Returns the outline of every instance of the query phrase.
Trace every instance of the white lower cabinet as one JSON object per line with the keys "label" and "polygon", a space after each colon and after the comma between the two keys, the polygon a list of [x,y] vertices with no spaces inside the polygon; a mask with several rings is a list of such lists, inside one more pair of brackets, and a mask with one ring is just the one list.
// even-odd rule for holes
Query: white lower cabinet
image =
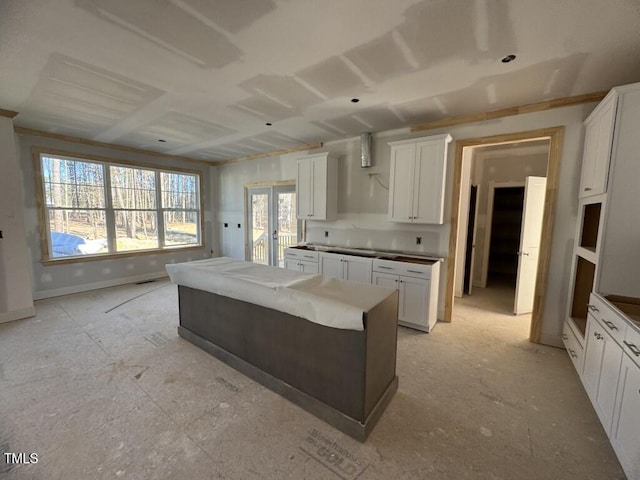
{"label": "white lower cabinet", "polygon": [[561,337],[572,362],[581,378],[583,373],[584,354],[584,350],[576,334],[573,330],[568,321],[565,320]]}
{"label": "white lower cabinet", "polygon": [[639,437],[640,427],[640,367],[633,362],[630,357],[624,354],[617,387],[618,393],[618,400],[616,406],[616,410],[610,436],[613,447],[629,480],[640,480],[640,441]]}
{"label": "white lower cabinet", "polygon": [[318,252],[302,250],[303,249],[287,248],[285,251],[285,269],[293,270],[308,273],[319,274]]}
{"label": "white lower cabinet", "polygon": [[599,322],[589,313],[586,334],[586,345],[582,381],[604,428],[608,432],[610,431],[614,412],[619,373],[623,354],[621,348],[614,340],[603,325]]}
{"label": "white lower cabinet", "polygon": [[437,286],[439,275],[439,262],[426,265],[375,259],[373,263],[373,271],[372,278],[374,284],[399,289],[399,307],[398,316],[399,324],[405,326],[427,332],[431,331],[437,320],[437,304],[438,290]]}
{"label": "white lower cabinet", "polygon": [[326,276],[363,283],[371,284],[372,264],[372,258],[360,257],[353,255],[344,255],[326,252],[321,252],[319,256],[319,273]]}
{"label": "white lower cabinet", "polygon": [[[640,331],[630,318],[624,313],[625,301],[617,303],[611,301],[612,296],[605,297],[592,293],[589,302],[585,340],[584,361],[581,378],[586,391],[619,459],[621,465],[629,480],[640,480]],[[627,303],[635,312],[640,311],[636,306]]]}

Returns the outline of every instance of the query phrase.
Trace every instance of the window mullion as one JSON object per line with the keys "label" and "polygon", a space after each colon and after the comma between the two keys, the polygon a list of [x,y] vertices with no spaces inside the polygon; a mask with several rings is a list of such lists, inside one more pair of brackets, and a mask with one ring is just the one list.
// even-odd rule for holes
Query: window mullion
{"label": "window mullion", "polygon": [[161,172],[158,170],[155,171],[156,189],[156,204],[157,218],[158,236],[159,248],[165,248],[165,236],[164,219],[164,215],[162,205],[162,195],[161,176]]}
{"label": "window mullion", "polygon": [[112,198],[111,177],[110,166],[107,164],[103,164],[104,171],[105,203],[105,216],[107,235],[108,249],[109,253],[116,253],[116,236],[115,215]]}

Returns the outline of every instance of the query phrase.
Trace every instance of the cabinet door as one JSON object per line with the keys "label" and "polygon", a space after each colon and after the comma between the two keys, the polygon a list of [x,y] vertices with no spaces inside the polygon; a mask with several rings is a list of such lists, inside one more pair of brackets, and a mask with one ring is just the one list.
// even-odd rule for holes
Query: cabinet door
{"label": "cabinet door", "polygon": [[602,357],[602,363],[595,402],[602,423],[605,430],[609,433],[612,423],[614,411],[618,381],[622,358],[622,349],[603,328],[603,337],[601,341],[604,345]]}
{"label": "cabinet door", "polygon": [[349,257],[345,257],[344,262],[344,279],[346,280],[369,284],[372,284],[372,259],[368,258]]}
{"label": "cabinet door", "polygon": [[640,370],[627,355],[623,355],[622,366],[620,372],[618,387],[618,398],[615,418],[610,437],[615,450],[628,478],[633,479],[640,478],[640,442],[637,437],[640,430]]}
{"label": "cabinet door", "polygon": [[579,196],[583,197],[605,193],[607,189],[608,172],[610,163],[616,108],[618,97],[611,97],[601,104],[597,113],[590,121],[586,128],[585,135],[585,147],[583,157],[583,163]]}
{"label": "cabinet door", "polygon": [[413,220],[413,184],[415,165],[415,144],[395,146],[391,148],[390,187],[388,214],[389,221],[411,223]]}
{"label": "cabinet door", "polygon": [[410,323],[416,326],[428,329],[427,309],[429,302],[430,281],[428,280],[403,276],[399,276],[399,320]]}
{"label": "cabinet door", "polygon": [[398,289],[399,283],[399,277],[396,275],[378,272],[372,272],[372,283],[375,285],[391,288]]}
{"label": "cabinet door", "polygon": [[446,143],[441,140],[419,142],[416,146],[416,162],[413,183],[413,223],[442,224],[443,220],[444,194],[445,179]]}
{"label": "cabinet door", "polygon": [[603,357],[604,349],[604,342],[598,339],[604,331],[591,314],[588,314],[587,327],[585,337],[586,341],[582,379],[583,384],[588,395],[593,403],[595,403]]}
{"label": "cabinet door", "polygon": [[318,274],[319,272],[319,264],[315,262],[305,261],[300,261],[299,264],[299,268],[301,272],[307,273]]}
{"label": "cabinet door", "polygon": [[319,268],[319,273],[324,276],[332,277],[341,279],[344,278],[343,257],[342,255],[330,253],[322,252],[319,259],[320,263]]}
{"label": "cabinet door", "polygon": [[311,218],[312,214],[313,184],[313,170],[311,160],[303,159],[297,161],[296,189],[297,209],[297,218],[302,219],[306,219]]}
{"label": "cabinet door", "polygon": [[310,218],[316,220],[327,220],[327,158],[325,157],[312,159],[311,164],[312,173],[311,196],[311,214]]}
{"label": "cabinet door", "polygon": [[589,314],[587,330],[585,360],[582,377],[585,388],[591,400],[603,426],[609,434],[613,417],[618,379],[622,357],[622,349],[614,340],[604,327]]}
{"label": "cabinet door", "polygon": [[286,269],[298,271],[300,270],[299,260],[295,259],[293,259],[285,258],[285,263],[284,261],[285,269]]}

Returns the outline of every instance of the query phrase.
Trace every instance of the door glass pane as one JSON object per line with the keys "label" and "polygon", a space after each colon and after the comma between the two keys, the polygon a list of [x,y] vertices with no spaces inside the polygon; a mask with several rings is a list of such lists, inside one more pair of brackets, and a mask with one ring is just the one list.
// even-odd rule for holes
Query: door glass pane
{"label": "door glass pane", "polygon": [[252,239],[251,260],[255,263],[269,265],[269,224],[268,220],[269,194],[264,194],[251,194],[251,225]]}
{"label": "door glass pane", "polygon": [[277,240],[277,254],[276,265],[284,269],[284,251],[286,247],[297,244],[297,229],[296,206],[296,192],[288,192],[286,193],[278,193],[277,198],[277,229],[278,233]]}

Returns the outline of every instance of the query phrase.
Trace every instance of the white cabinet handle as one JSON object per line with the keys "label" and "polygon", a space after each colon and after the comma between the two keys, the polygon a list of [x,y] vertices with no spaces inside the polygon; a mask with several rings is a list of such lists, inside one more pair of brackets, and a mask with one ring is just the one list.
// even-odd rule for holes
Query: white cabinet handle
{"label": "white cabinet handle", "polygon": [[635,344],[631,344],[625,341],[623,341],[623,342],[631,351],[635,356],[640,357],[640,350]]}

